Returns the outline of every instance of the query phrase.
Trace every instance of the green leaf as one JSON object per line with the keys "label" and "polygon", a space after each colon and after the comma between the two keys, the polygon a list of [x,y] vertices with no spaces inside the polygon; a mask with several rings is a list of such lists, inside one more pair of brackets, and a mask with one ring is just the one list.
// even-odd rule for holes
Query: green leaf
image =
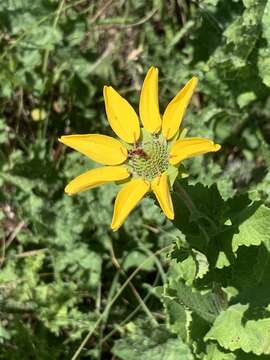
{"label": "green leaf", "polygon": [[202,0],[202,4],[208,5],[217,6],[217,5],[219,1],[220,0]]}
{"label": "green leaf", "polygon": [[219,226],[223,225],[224,221],[225,203],[218,191],[216,185],[209,187],[203,186],[202,184],[190,185],[185,181],[177,181],[174,187],[175,191],[173,197],[175,209],[175,217],[174,224],[182,233],[186,235],[187,240],[191,246],[202,252],[209,242],[211,236],[217,233]]}
{"label": "green leaf", "polygon": [[220,298],[218,294],[210,291],[205,294],[195,290],[194,288],[188,286],[180,279],[173,274],[171,274],[169,280],[170,281],[169,285],[166,285],[164,289],[164,298],[168,300],[172,299],[189,310],[195,312],[199,316],[211,324],[213,322],[221,310],[223,306]]}
{"label": "green leaf", "polygon": [[[122,267],[123,265],[123,269],[126,270],[131,269],[129,268],[140,266],[149,256],[142,252],[137,250],[136,250],[129,252],[127,256],[125,258]],[[147,261],[143,267],[144,270],[149,271],[154,269],[154,260],[150,259],[150,261]]]}
{"label": "green leaf", "polygon": [[230,352],[226,352],[224,351],[214,343],[211,343],[207,345],[207,353],[203,358],[203,360],[235,360],[237,359],[237,355]]}
{"label": "green leaf", "polygon": [[177,261],[177,265],[172,263],[172,268],[177,266],[177,276],[181,276],[181,278],[185,281],[187,285],[191,285],[197,279],[202,279],[209,270],[209,264],[206,256],[202,253],[193,249],[188,249],[184,247],[180,247],[171,253],[171,258]]}
{"label": "green leaf", "polygon": [[270,0],[267,0],[267,3],[266,3],[262,19],[262,24],[263,36],[268,42],[269,45],[270,43]]}
{"label": "green leaf", "polygon": [[267,86],[270,87],[270,54],[269,45],[268,47],[262,48],[259,51],[258,64],[259,74],[262,79],[263,79],[263,83]]}
{"label": "green leaf", "polygon": [[223,347],[228,350],[233,351],[240,349],[246,352],[252,352],[257,355],[264,354],[270,354],[270,318],[266,318],[257,320],[249,320],[245,317],[245,313],[248,309],[248,305],[237,304],[231,306],[217,317],[212,327],[205,337],[205,340],[215,340]]}
{"label": "green leaf", "polygon": [[265,8],[266,0],[243,0],[245,8],[242,14],[235,19],[225,30],[223,34],[226,39],[226,45],[218,47],[216,51],[209,61],[209,66],[212,67],[218,65],[221,71],[229,73],[233,76],[237,75],[236,70],[248,66],[248,60],[252,53],[259,39],[261,30],[261,23]]}
{"label": "green leaf", "polygon": [[237,99],[237,102],[240,108],[243,108],[251,103],[252,101],[256,100],[256,94],[252,91],[248,91],[250,92],[246,92],[239,95]]}
{"label": "green leaf", "polygon": [[112,350],[114,354],[121,359],[126,360],[136,360],[140,359],[149,360],[179,360],[177,359],[186,360],[193,360],[193,357],[187,345],[182,342],[179,338],[175,338],[164,326],[160,325],[158,327],[154,327],[148,324],[140,322],[128,324],[129,333],[124,337],[116,342]]}
{"label": "green leaf", "polygon": [[0,343],[2,343],[6,340],[9,340],[11,336],[11,335],[0,323]]}
{"label": "green leaf", "polygon": [[162,299],[165,308],[167,320],[167,324],[169,329],[184,341],[187,341],[188,335],[188,331],[189,325],[191,321],[191,316],[189,311],[181,304],[175,300],[174,301],[174,297],[167,296],[163,296]]}
{"label": "green leaf", "polygon": [[266,5],[262,19],[262,35],[266,41],[267,45],[259,50],[259,55],[258,61],[259,73],[263,81],[266,86],[270,87],[270,52],[269,48],[270,44],[270,0],[268,0]]}
{"label": "green leaf", "polygon": [[263,242],[267,242],[270,238],[270,209],[267,207],[257,202],[254,202],[245,208],[241,211],[232,219],[233,225],[238,225],[237,232],[233,235],[232,242],[232,249],[235,253],[240,246],[260,245]]}

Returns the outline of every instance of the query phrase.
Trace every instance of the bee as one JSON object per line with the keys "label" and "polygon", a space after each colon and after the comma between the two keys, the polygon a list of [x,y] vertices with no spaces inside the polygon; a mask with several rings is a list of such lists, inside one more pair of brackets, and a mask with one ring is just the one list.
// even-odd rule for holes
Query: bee
{"label": "bee", "polygon": [[136,147],[128,151],[128,157],[131,158],[134,156],[137,156],[145,159],[146,161],[149,157],[148,156],[145,152],[143,148],[139,147]]}

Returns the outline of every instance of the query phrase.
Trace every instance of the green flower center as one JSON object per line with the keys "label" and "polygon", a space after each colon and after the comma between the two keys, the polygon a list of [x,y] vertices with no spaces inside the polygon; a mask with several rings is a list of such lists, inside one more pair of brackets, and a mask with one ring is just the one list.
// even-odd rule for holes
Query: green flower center
{"label": "green flower center", "polygon": [[128,157],[128,164],[131,169],[132,174],[135,176],[140,177],[146,180],[151,181],[156,177],[160,175],[169,168],[169,156],[167,142],[162,136],[163,135],[157,136],[153,135],[139,143],[135,144],[133,148],[129,150]]}

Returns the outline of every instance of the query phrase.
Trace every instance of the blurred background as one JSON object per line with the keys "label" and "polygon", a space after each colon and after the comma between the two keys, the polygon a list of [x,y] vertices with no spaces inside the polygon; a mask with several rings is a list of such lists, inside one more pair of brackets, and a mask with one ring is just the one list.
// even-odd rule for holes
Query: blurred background
{"label": "blurred background", "polygon": [[[213,139],[223,147],[221,152],[185,161],[190,184],[200,183],[209,186],[215,183],[224,200],[238,193],[256,188],[267,205],[270,195],[269,152],[270,132],[270,2],[265,0],[92,0],[5,0],[0,3],[0,224],[0,359],[71,359],[88,332],[100,321],[99,325],[78,356],[82,359],[126,359],[125,352],[129,345],[124,339],[131,330],[133,319],[147,316],[140,301],[147,305],[150,315],[164,323],[162,303],[153,288],[162,284],[167,266],[166,257],[154,257],[142,267],[131,286],[127,286],[112,307],[107,307],[128,276],[152,253],[168,245],[179,234],[149,197],[132,213],[120,231],[112,233],[110,226],[116,185],[109,185],[71,197],[64,194],[65,184],[80,173],[95,166],[90,160],[76,152],[71,151],[56,140],[60,135],[76,133],[112,133],[106,120],[102,91],[104,85],[113,85],[137,110],[141,85],[148,68],[152,65],[159,67],[159,95],[161,111],[182,86],[194,75],[200,77],[199,85],[183,121],[189,136],[199,136]],[[105,316],[99,320],[105,308]]]}

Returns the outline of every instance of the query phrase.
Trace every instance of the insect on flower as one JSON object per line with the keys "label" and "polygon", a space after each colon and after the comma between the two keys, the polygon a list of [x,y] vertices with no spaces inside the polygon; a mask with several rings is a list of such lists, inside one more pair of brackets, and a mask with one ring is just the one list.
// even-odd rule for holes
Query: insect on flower
{"label": "insect on flower", "polygon": [[139,157],[143,158],[147,160],[148,159],[148,155],[147,155],[142,147],[134,147],[133,149],[129,150],[128,151],[128,157],[131,158],[132,158],[132,157],[137,155]]}
{"label": "insect on flower", "polygon": [[170,192],[182,161],[188,158],[210,152],[217,152],[222,147],[210,140],[196,137],[188,138],[182,138],[180,128],[184,114],[198,81],[196,77],[192,78],[169,103],[162,117],[159,112],[158,93],[158,69],[152,66],[146,75],[141,92],[139,108],[140,119],[131,105],[110,86],[104,86],[105,107],[108,120],[112,129],[119,138],[119,140],[109,136],[97,134],[75,135],[61,136],[59,141],[78,151],[104,166],[87,171],[74,179],[66,186],[65,191],[70,195],[111,182],[120,181],[124,182],[115,200],[113,217],[111,227],[115,231],[121,226],[129,214],[143,197],[150,191],[154,193],[160,206],[165,214],[170,219],[174,219],[174,210]]}

